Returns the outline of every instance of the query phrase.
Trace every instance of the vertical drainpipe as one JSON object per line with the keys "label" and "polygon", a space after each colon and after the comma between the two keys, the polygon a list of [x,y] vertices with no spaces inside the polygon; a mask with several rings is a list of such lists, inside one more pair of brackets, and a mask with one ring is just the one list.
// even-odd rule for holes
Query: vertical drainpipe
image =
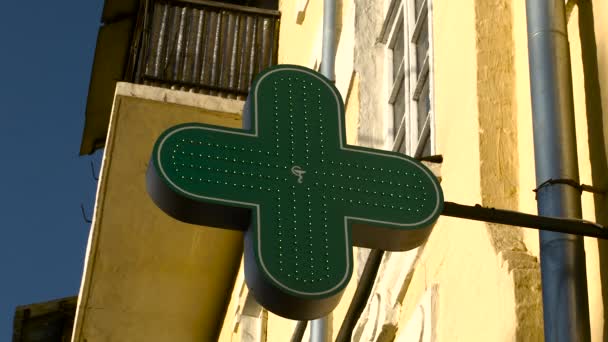
{"label": "vertical drainpipe", "polygon": [[335,44],[336,32],[335,26],[336,20],[336,4],[335,0],[324,0],[323,21],[323,33],[322,50],[321,73],[332,82],[335,82],[335,62],[336,48]]}
{"label": "vertical drainpipe", "polygon": [[[335,57],[336,51],[335,40],[336,32],[335,27],[336,19],[336,5],[335,0],[324,0],[323,21],[322,50],[321,73],[332,82],[335,82]],[[323,317],[318,319],[311,321],[311,325],[310,342],[328,342],[328,317]]]}
{"label": "vertical drainpipe", "polygon": [[[571,70],[564,4],[564,0],[527,0],[526,5],[530,76],[533,120],[535,165],[536,169],[537,203],[539,215],[556,217],[581,218],[581,204],[579,191],[573,185],[544,183],[550,180],[569,179],[579,183],[572,89]],[[540,249],[545,341],[590,341],[590,333],[584,245],[582,237],[546,231],[540,231]]]}

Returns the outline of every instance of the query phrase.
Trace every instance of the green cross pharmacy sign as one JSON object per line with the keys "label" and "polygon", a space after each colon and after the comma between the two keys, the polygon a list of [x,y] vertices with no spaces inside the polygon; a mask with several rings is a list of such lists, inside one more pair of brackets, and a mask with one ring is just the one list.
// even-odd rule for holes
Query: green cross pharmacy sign
{"label": "green cross pharmacy sign", "polygon": [[401,251],[418,247],[426,240],[443,208],[443,198],[441,188],[433,174],[419,162],[399,153],[375,150],[346,144],[343,101],[332,83],[316,72],[299,66],[281,65],[267,70],[256,76],[243,112],[243,130],[193,123],[179,125],[166,130],[156,141],[147,173],[147,185],[150,196],[163,211],[181,221],[214,227],[245,231],[245,276],[247,285],[258,302],[272,312],[294,320],[314,319],[328,314],[337,304],[352,274],[353,264],[352,246]]}

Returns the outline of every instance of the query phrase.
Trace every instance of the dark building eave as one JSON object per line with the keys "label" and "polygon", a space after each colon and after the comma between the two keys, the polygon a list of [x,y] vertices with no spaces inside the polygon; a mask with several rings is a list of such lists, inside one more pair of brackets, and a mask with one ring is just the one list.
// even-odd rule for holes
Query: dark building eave
{"label": "dark building eave", "polygon": [[18,342],[41,341],[70,341],[71,335],[77,303],[77,297],[68,297],[51,301],[20,306],[16,308],[14,316],[12,342]]}
{"label": "dark building eave", "polygon": [[134,17],[137,13],[139,4],[139,0],[105,0],[101,20],[102,23],[109,23],[128,17]]}
{"label": "dark building eave", "polygon": [[132,16],[101,26],[99,30],[92,69],[87,100],[83,133],[80,150],[80,155],[92,154],[95,150],[104,146],[112,107],[116,82],[123,80],[128,61],[132,34],[136,18]]}
{"label": "dark building eave", "polygon": [[90,80],[85,113],[85,121],[79,155],[93,154],[97,149],[104,147],[113,100],[116,82],[123,80],[127,66],[132,37],[140,1],[136,0],[105,0],[101,20],[101,26],[99,30]]}

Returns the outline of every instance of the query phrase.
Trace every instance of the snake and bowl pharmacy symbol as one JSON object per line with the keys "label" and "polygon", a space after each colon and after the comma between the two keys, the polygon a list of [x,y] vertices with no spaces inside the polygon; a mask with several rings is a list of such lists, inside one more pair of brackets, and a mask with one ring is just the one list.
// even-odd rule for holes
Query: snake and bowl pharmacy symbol
{"label": "snake and bowl pharmacy symbol", "polygon": [[193,123],[178,125],[167,130],[157,139],[147,173],[147,186],[149,194],[158,207],[178,220],[207,226],[245,231],[245,276],[247,285],[258,302],[270,311],[288,318],[301,320],[318,318],[328,314],[337,304],[352,274],[353,262],[352,246],[398,251],[408,250],[419,246],[426,240],[443,208],[443,195],[437,180],[429,170],[418,162],[402,154],[346,145],[343,101],[332,83],[313,70],[293,65],[280,65],[266,70],[259,74],[253,83],[243,112],[243,130]]}

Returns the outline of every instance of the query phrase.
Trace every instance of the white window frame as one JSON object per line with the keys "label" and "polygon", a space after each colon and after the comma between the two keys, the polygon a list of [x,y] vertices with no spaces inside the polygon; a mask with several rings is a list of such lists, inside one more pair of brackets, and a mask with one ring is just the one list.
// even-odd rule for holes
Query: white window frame
{"label": "white window frame", "polygon": [[[386,50],[384,64],[384,85],[385,128],[385,148],[397,151],[404,144],[406,154],[417,157],[421,156],[424,146],[419,143],[429,137],[430,155],[435,153],[434,76],[433,63],[432,0],[419,0],[423,2],[419,13],[415,13],[415,0],[387,0],[387,5],[384,23],[380,36],[380,41],[385,44]],[[428,82],[430,109],[421,134],[418,134],[418,124],[417,101],[415,97],[419,95],[426,82],[419,82],[419,76],[417,72],[416,39],[420,33],[423,23],[428,25],[428,48],[424,66],[420,73],[420,80],[424,79]],[[393,48],[395,44],[395,39],[399,36],[396,30],[402,16],[404,21],[404,55],[394,83],[393,80]],[[398,83],[401,82],[401,77],[407,77],[404,85],[407,98],[405,102],[405,111],[401,122],[398,127],[394,127],[394,116],[393,105]],[[407,75],[404,70],[410,70]]]}

